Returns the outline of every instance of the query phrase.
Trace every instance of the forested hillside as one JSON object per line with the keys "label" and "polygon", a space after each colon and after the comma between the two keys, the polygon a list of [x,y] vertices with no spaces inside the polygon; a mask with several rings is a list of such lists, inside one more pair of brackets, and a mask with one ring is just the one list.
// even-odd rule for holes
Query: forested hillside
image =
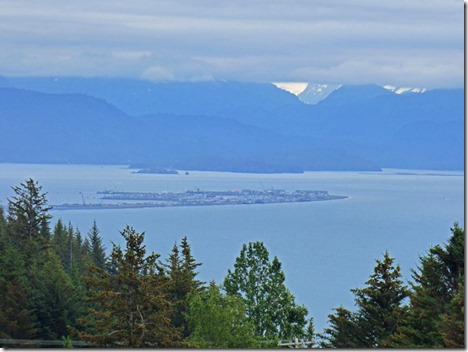
{"label": "forested hillside", "polygon": [[314,331],[313,318],[314,307],[306,307],[297,303],[293,294],[285,285],[285,275],[278,257],[270,258],[266,245],[260,241],[245,244],[222,283],[200,281],[197,276],[204,266],[193,257],[189,240],[185,236],[164,256],[145,247],[144,234],[128,226],[121,231],[125,246],[103,243],[97,223],[91,224],[88,234],[82,234],[72,226],[51,218],[46,195],[36,181],[29,179],[14,188],[15,195],[8,200],[8,209],[0,209],[0,288],[3,294],[0,304],[0,347],[34,347],[60,345],[64,347],[163,348],[173,347],[228,348],[271,348],[292,343],[303,347],[352,348],[427,348],[464,348],[464,230],[455,223],[447,243],[434,246],[422,255],[408,286],[395,259],[388,253],[376,261],[376,266],[362,288],[352,289],[356,304],[355,311],[339,306],[329,317],[329,327],[323,332]]}

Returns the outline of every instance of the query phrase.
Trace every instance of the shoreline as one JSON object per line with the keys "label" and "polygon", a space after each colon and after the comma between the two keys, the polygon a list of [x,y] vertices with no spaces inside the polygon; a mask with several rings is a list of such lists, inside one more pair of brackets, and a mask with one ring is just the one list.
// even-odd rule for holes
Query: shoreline
{"label": "shoreline", "polygon": [[83,203],[52,205],[53,209],[58,210],[80,210],[113,209],[152,208],[180,207],[187,206],[215,206],[238,205],[272,204],[291,203],[299,203],[319,201],[336,200],[348,198],[348,196],[334,195],[330,195],[327,191],[307,190],[297,190],[293,192],[287,192],[283,190],[267,190],[262,191],[245,189],[240,191],[202,191],[198,189],[180,193],[162,192],[164,193],[148,192],[124,192],[106,191],[96,192],[101,196],[102,202],[106,200],[117,201],[136,201],[132,203],[123,202],[121,203]]}

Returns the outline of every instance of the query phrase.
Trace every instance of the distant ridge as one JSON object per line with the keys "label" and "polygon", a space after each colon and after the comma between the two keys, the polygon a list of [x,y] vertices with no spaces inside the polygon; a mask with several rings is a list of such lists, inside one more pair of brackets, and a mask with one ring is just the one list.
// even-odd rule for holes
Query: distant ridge
{"label": "distant ridge", "polygon": [[199,115],[195,116],[167,114],[158,114],[130,117],[106,101],[80,94],[53,94],[0,87],[0,162],[59,163],[145,164],[154,167],[166,167],[181,169],[264,173],[301,172],[308,170],[380,170],[377,165],[363,158],[347,152],[318,147],[306,139],[292,139],[267,130],[231,119]]}
{"label": "distant ridge", "polygon": [[341,105],[360,102],[369,100],[377,97],[384,96],[390,96],[394,93],[378,85],[374,84],[368,85],[343,85],[338,88],[334,90],[329,94],[327,98],[320,102],[321,104],[334,105],[340,104]]}
{"label": "distant ridge", "polygon": [[270,84],[231,82],[156,83],[140,80],[109,78],[17,78],[5,77],[10,88],[0,88],[0,162],[107,163],[147,163],[149,167],[248,172],[300,172],[310,170],[379,170],[383,167],[464,170],[464,89],[433,90],[420,94],[397,94],[377,85],[355,86],[344,85],[336,89],[325,99],[315,105],[306,104],[293,95]]}
{"label": "distant ridge", "polygon": [[218,115],[230,110],[274,108],[279,106],[298,103],[297,97],[269,83],[248,83],[228,81],[188,82],[153,82],[145,80],[118,78],[89,78],[67,77],[17,77],[9,79],[12,87],[56,94],[71,93],[80,93],[103,99],[118,107],[130,115],[138,115],[158,113],[193,114]]}

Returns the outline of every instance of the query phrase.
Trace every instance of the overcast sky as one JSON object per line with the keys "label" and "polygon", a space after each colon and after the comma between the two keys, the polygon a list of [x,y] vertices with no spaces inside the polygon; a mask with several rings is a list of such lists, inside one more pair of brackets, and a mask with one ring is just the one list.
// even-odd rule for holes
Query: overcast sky
{"label": "overcast sky", "polygon": [[298,82],[362,84],[371,83],[418,87],[462,87],[464,76],[464,4],[460,0],[169,0],[0,0],[0,76],[27,75],[35,76],[54,75],[133,77],[155,80],[205,80],[210,79],[267,82]]}

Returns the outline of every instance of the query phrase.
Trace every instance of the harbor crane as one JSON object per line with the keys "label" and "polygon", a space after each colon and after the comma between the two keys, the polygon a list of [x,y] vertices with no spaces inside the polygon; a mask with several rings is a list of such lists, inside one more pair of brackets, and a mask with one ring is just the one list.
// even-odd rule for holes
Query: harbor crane
{"label": "harbor crane", "polygon": [[87,206],[86,205],[83,193],[82,192],[78,192],[80,193],[82,198],[83,206]]}

